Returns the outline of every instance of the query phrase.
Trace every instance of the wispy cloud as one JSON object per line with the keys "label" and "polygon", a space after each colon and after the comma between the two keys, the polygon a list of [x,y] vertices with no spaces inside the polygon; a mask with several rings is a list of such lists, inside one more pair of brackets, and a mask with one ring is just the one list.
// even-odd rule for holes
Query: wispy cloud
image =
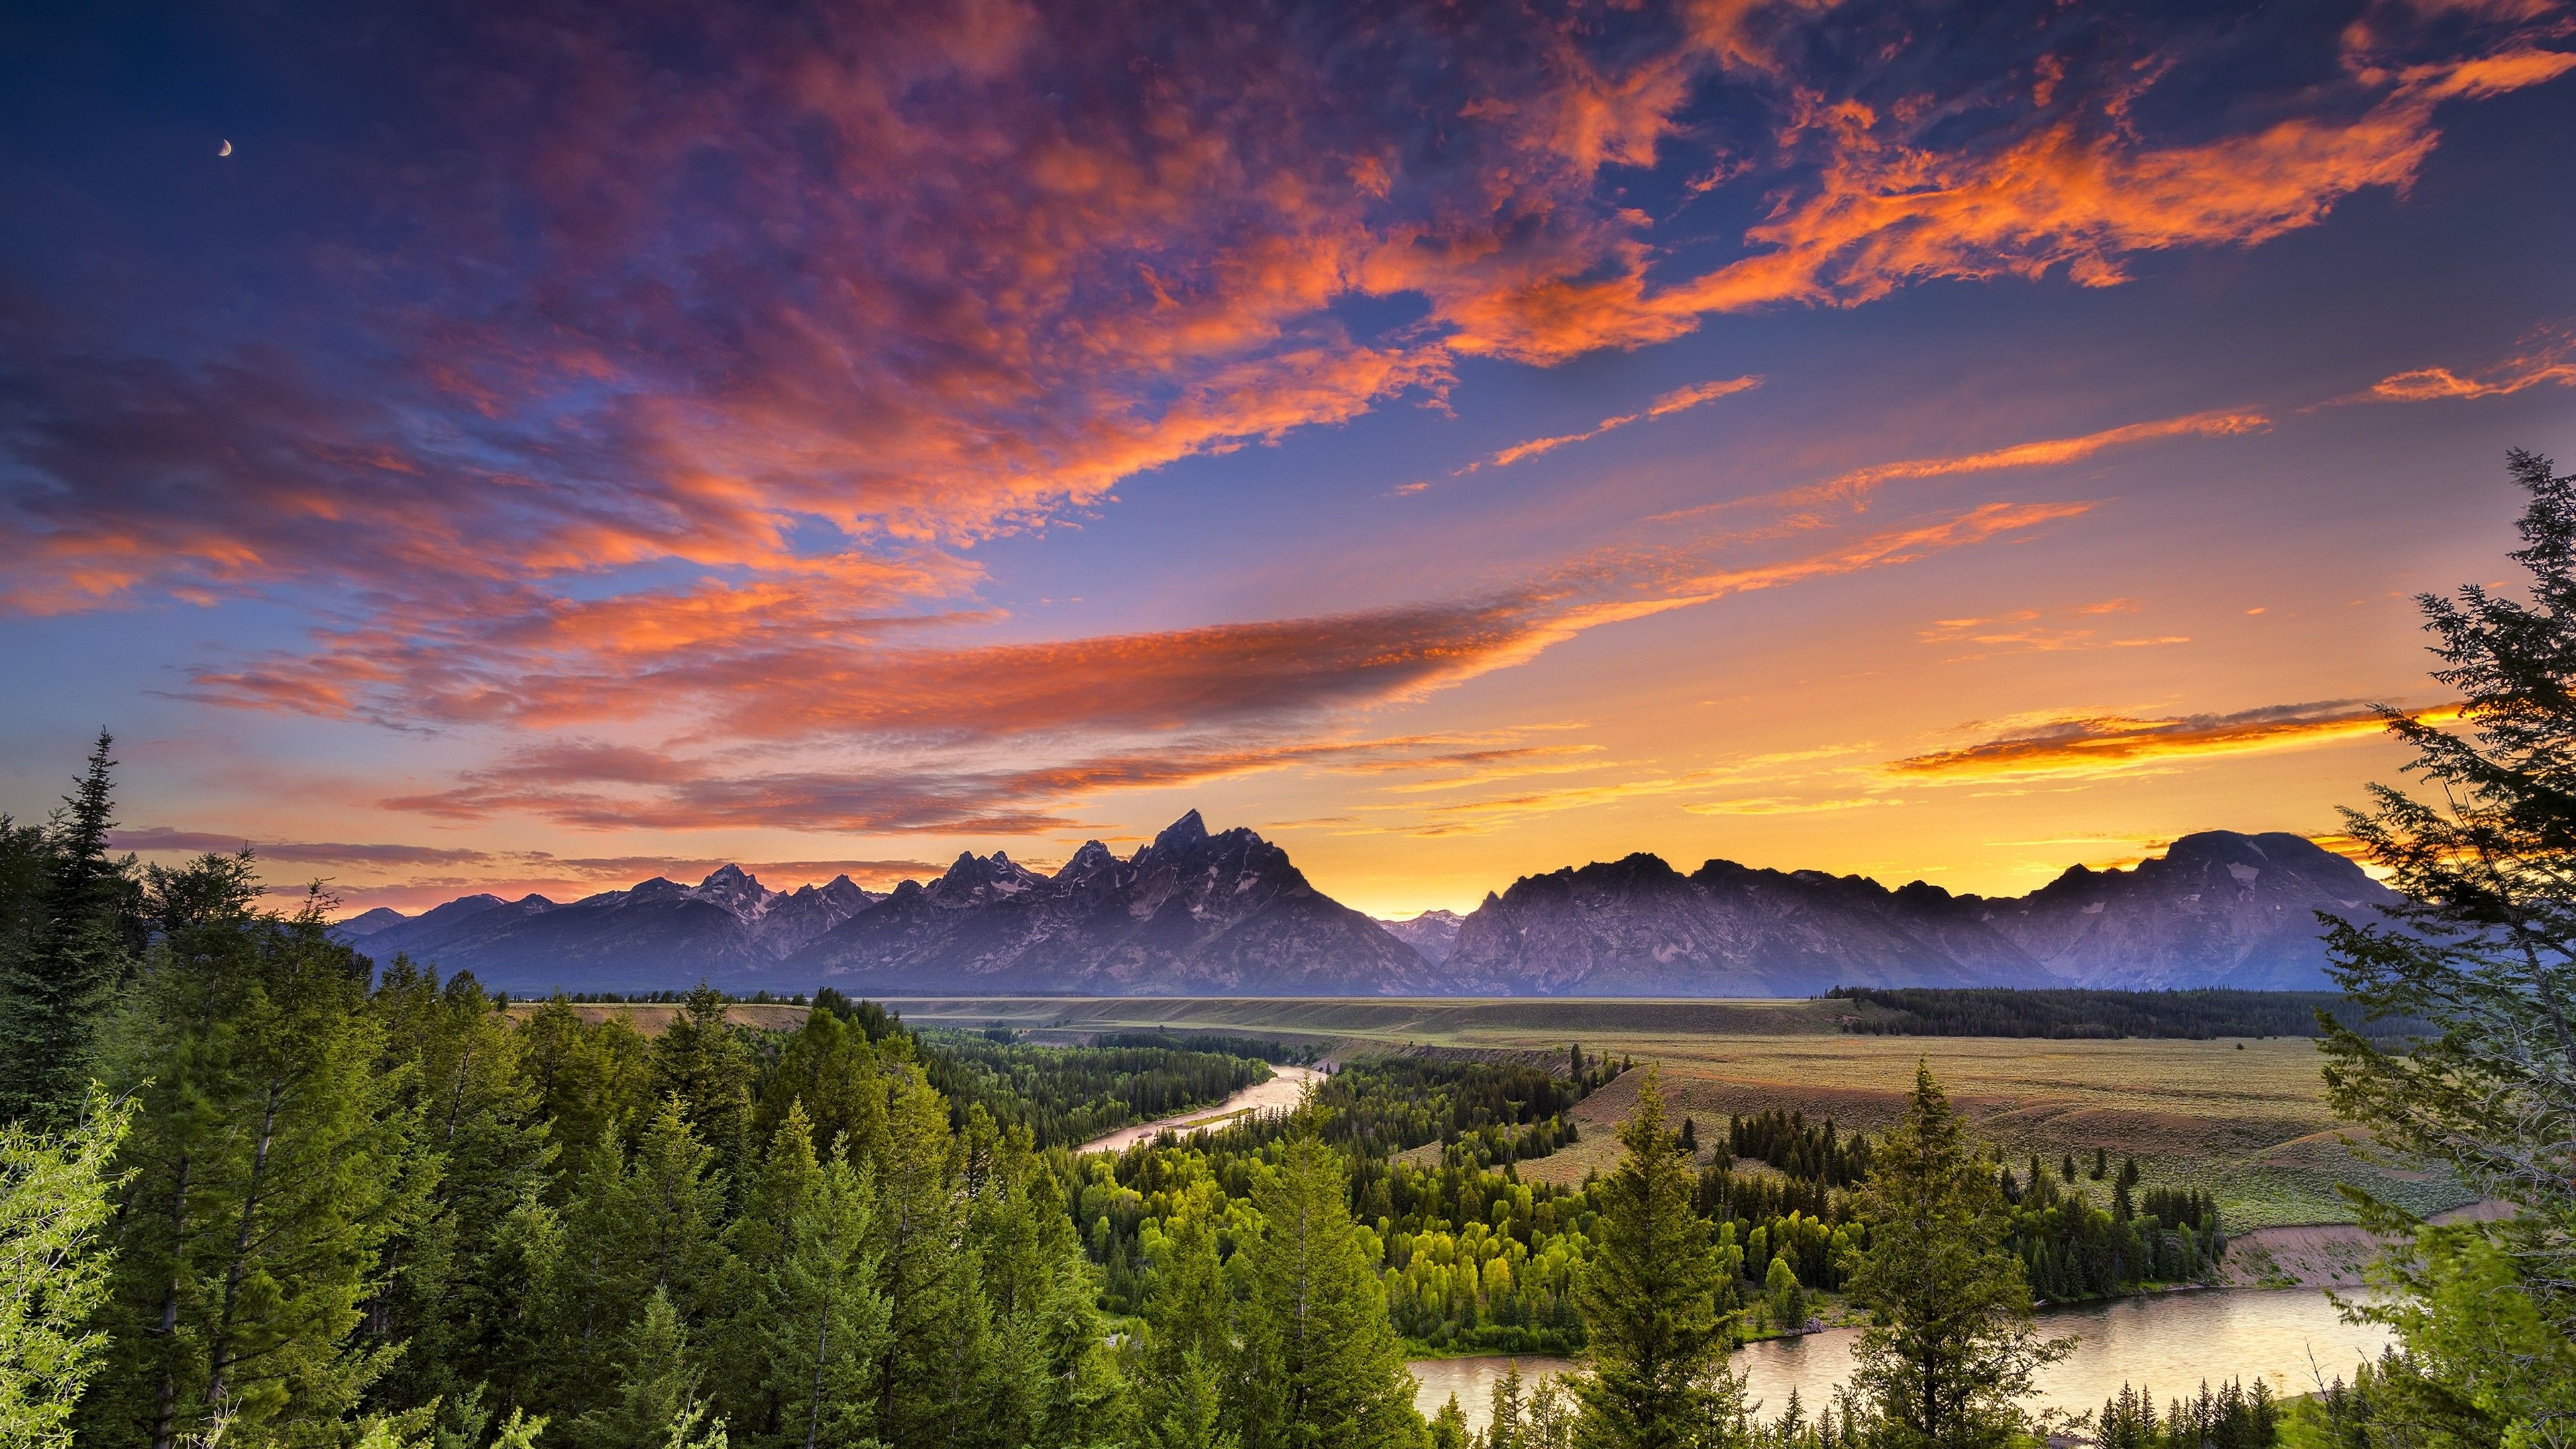
{"label": "wispy cloud", "polygon": [[1955,476],[2002,470],[2061,465],[2079,461],[2116,448],[2177,437],[2238,435],[2267,429],[2271,421],[2259,412],[2223,410],[2120,426],[2077,436],[2031,441],[1983,451],[1878,464],[1843,473],[1812,486],[1814,496],[1848,498],[1893,481]]}
{"label": "wispy cloud", "polygon": [[1980,660],[1999,654],[2069,652],[2166,646],[2190,643],[2188,635],[2111,633],[2087,621],[2134,611],[2135,606],[2123,599],[2066,609],[2025,609],[1998,616],[1938,620],[1917,632],[1924,643],[1961,648],[1967,651],[1950,657],[1961,662]]}
{"label": "wispy cloud", "polygon": [[2539,385],[2576,386],[2576,333],[2562,324],[2532,335],[2518,353],[2475,369],[2465,376],[2439,366],[2406,371],[2386,377],[2352,400],[2412,402],[2511,395]]}
{"label": "wispy cloud", "polygon": [[1591,429],[1578,433],[1534,439],[1508,446],[1486,458],[1456,471],[1460,474],[1472,473],[1486,467],[1505,467],[1571,444],[1585,442],[1634,423],[1669,416],[1761,385],[1761,377],[1748,375],[1689,386],[1663,394],[1639,411],[1603,418]]}
{"label": "wispy cloud", "polygon": [[[2067,715],[2019,727],[1970,745],[1903,758],[1884,765],[1883,774],[1892,782],[1938,783],[2096,777],[2158,769],[2194,759],[2311,747],[2382,735],[2387,725],[2375,707],[2364,700],[2340,700],[2264,707],[2231,713],[2154,717],[2107,714]],[[2458,717],[2454,706],[2416,711],[2416,719],[2442,724]]]}

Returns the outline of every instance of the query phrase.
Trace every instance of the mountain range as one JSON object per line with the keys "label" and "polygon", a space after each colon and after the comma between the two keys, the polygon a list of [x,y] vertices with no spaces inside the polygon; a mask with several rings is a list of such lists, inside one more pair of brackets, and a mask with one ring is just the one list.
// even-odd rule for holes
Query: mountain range
{"label": "mountain range", "polygon": [[1444,911],[1377,922],[1315,890],[1282,849],[1245,828],[1211,833],[1194,810],[1125,859],[1092,840],[1050,875],[994,855],[962,854],[943,876],[875,895],[847,879],[779,893],[730,864],[691,887],[660,878],[571,902],[469,895],[410,918],[380,907],[339,925],[342,937],[379,960],[399,952],[511,991],[659,989],[708,981],[731,990],[807,991],[830,984],[852,994],[1803,996],[1837,985],[2308,989],[2326,985],[2316,911],[2367,918],[2397,898],[2348,861],[2293,833],[2198,832],[2130,870],[2074,867],[2025,897],[1958,895],[1919,881],[1892,890],[1866,877],[1757,869],[1713,859],[1687,876],[1650,853],[1525,877],[1463,917]]}

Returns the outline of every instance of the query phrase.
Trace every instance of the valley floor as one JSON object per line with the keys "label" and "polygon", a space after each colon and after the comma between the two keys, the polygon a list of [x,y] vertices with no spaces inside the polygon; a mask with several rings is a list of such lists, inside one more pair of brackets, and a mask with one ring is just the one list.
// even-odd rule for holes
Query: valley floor
{"label": "valley floor", "polygon": [[[2075,1041],[2033,1038],[1860,1036],[1837,1029],[1852,1003],[1817,1000],[938,997],[886,1000],[912,1025],[1013,1026],[1042,1040],[1135,1029],[1246,1031],[1336,1044],[1341,1053],[1414,1047],[1555,1055],[1577,1042],[1587,1051],[1658,1064],[1674,1111],[1721,1127],[1727,1115],[1780,1107],[1874,1131],[1892,1117],[1911,1086],[1915,1060],[1926,1059],[1957,1107],[2017,1162],[2035,1152],[2052,1165],[2065,1153],[2139,1156],[2150,1186],[2199,1185],[2218,1195],[2230,1232],[2352,1222],[2334,1184],[2348,1180],[2421,1213],[2460,1207],[2469,1196],[2444,1175],[2406,1173],[2360,1159],[2346,1143],[2324,1098],[2315,1043],[2305,1038]],[[1582,1141],[1519,1169],[1534,1180],[1577,1181],[1616,1158],[1615,1129],[1643,1076],[1640,1072],[1615,1082],[1576,1107]],[[800,1008],[746,1005],[735,1009],[745,1024],[788,1025]],[[640,1029],[656,1031],[671,1007],[585,1007],[586,1011],[634,1011]],[[2314,1282],[2304,1255],[2274,1276],[2249,1266],[2247,1281],[2281,1276]]]}

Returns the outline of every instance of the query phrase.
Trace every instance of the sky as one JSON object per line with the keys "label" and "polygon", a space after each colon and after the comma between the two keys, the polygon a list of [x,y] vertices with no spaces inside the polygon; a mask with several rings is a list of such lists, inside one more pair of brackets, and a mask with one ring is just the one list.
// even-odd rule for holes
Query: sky
{"label": "sky", "polygon": [[116,733],[123,845],[155,861],[251,843],[275,887],[325,880],[348,910],[538,890],[559,899],[740,860],[775,887],[847,873],[876,888],[994,849],[1043,870],[1094,836],[1125,852],[1189,809],[1279,841],[1320,889],[1376,915],[1468,908],[1521,875],[1643,852],[2013,893],[2210,828],[2332,835],[2367,781],[2400,778],[2373,706],[2440,711],[2413,596],[2510,576],[2513,446],[2576,461],[2576,8],[2543,0],[1904,6],[1785,0],[1563,5],[479,3],[36,7],[0,35],[0,810],[40,819],[103,727]]}

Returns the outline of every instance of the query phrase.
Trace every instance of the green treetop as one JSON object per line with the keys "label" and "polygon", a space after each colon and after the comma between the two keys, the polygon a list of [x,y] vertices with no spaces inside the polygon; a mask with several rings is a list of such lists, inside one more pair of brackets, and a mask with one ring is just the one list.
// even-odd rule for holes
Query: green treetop
{"label": "green treetop", "polygon": [[1583,1449],[1671,1449],[1710,1442],[1736,1415],[1742,1387],[1723,1367],[1732,1315],[1719,1310],[1719,1293],[1729,1284],[1721,1268],[1712,1227],[1694,1208],[1695,1177],[1667,1120],[1657,1073],[1651,1070],[1634,1109],[1619,1131],[1626,1154],[1599,1189],[1604,1205],[1594,1251],[1578,1286],[1578,1299],[1588,1334],[1588,1372],[1573,1380],[1573,1392],[1583,1408],[1574,1430]]}
{"label": "green treetop", "polygon": [[1845,1288],[1850,1302],[1874,1318],[1855,1343],[1853,1387],[1877,1406],[1890,1449],[1987,1449],[2007,1443],[2023,1425],[2018,1401],[2030,1394],[2037,1369],[2067,1353],[2073,1341],[2041,1341],[2032,1327],[2032,1301],[2019,1258],[2001,1243],[2005,1220],[1994,1165],[1972,1149],[1927,1065],[1918,1065],[1916,1085],[1904,1115],[1877,1148],[1856,1210],[1868,1228],[1867,1243]]}
{"label": "green treetop", "polygon": [[2388,922],[2328,920],[2328,947],[2338,981],[2367,1013],[2411,1016],[2433,1024],[2436,1035],[2398,1050],[2330,1021],[2326,1075],[2334,1106],[2389,1147],[2447,1163],[2475,1190],[2517,1209],[2504,1220],[2429,1229],[2388,1206],[2362,1199],[2372,1224],[2408,1238],[2381,1270],[2392,1296],[2368,1312],[2393,1326],[2439,1394],[2485,1422],[2481,1434],[2509,1443],[2563,1443],[2576,1433],[2576,1030],[2576,478],[2557,474],[2549,460],[2517,450],[2509,467],[2530,500],[2519,522],[2524,599],[2469,585],[2454,598],[2422,596],[2439,681],[2460,699],[2457,723],[2387,711],[2389,731],[2415,752],[2407,771],[2426,783],[2425,798],[2374,785],[2370,811],[2345,813],[2351,835],[2405,897]]}

